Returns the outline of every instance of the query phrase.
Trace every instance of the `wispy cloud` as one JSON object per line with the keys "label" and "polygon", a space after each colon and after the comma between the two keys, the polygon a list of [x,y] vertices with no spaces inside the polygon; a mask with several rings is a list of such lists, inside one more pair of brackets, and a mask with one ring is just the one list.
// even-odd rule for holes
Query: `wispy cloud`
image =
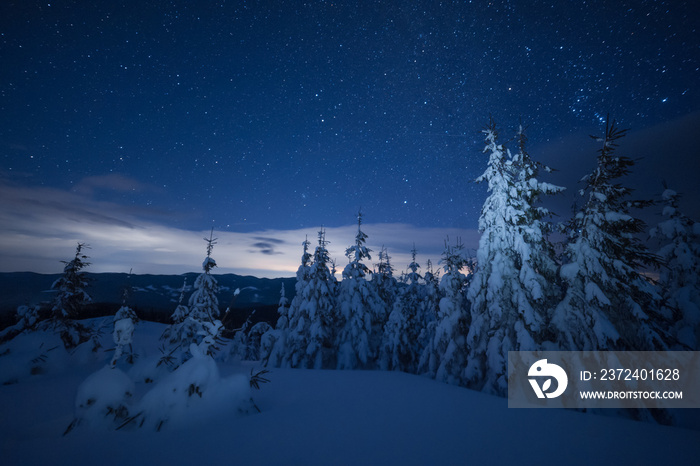
{"label": "wispy cloud", "polygon": [[92,176],[84,178],[73,187],[72,191],[84,195],[91,195],[97,190],[121,192],[134,192],[155,191],[155,187],[140,182],[134,179],[118,174],[108,174],[106,175]]}
{"label": "wispy cloud", "polygon": [[[67,191],[42,187],[27,188],[0,181],[0,271],[34,271],[44,273],[58,273],[62,268],[60,261],[72,258],[77,242],[88,243],[92,272],[119,272],[133,269],[135,273],[182,273],[199,270],[206,251],[203,238],[209,236],[209,231],[189,231],[168,226],[160,215],[148,215],[148,211],[114,203],[96,201],[90,197],[90,189]],[[292,276],[298,267],[302,253],[302,243],[307,236],[312,243],[311,252],[317,243],[319,225],[295,230],[265,230],[244,233],[238,232],[214,231],[218,241],[213,254],[221,273],[231,272],[266,277]],[[397,272],[403,271],[410,261],[410,251],[415,243],[419,252],[418,259],[424,265],[429,258],[436,267],[447,236],[453,241],[460,236],[467,249],[476,249],[479,234],[475,231],[450,228],[418,228],[404,224],[366,224],[362,229],[369,236],[368,245],[374,251],[372,264],[376,263],[379,249],[384,245],[388,249]],[[357,225],[325,228],[330,256],[336,260],[339,273],[347,262],[344,250],[354,242]],[[130,186],[130,180],[111,178],[116,186]],[[95,185],[93,181],[82,182],[85,187]]]}

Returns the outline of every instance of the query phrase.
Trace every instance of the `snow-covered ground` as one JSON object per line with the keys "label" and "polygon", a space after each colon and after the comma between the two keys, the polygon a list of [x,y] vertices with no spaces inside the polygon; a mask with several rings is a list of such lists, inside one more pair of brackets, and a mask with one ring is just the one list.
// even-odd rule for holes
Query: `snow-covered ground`
{"label": "snow-covered ground", "polygon": [[[37,465],[60,464],[80,465],[199,464],[284,465],[368,465],[575,464],[698,465],[700,460],[700,432],[693,430],[668,427],[603,416],[551,409],[508,409],[506,400],[405,373],[373,371],[328,371],[272,369],[268,377],[271,381],[252,393],[261,413],[215,416],[183,426],[165,426],[161,433],[148,429],[109,431],[79,426],[64,437],[63,432],[73,419],[77,389],[89,375],[101,369],[111,360],[111,352],[92,360],[87,356],[58,360],[45,374],[20,376],[17,383],[0,386],[0,463],[4,465]],[[145,322],[136,325],[135,346],[142,353],[141,362],[157,354],[156,343],[163,326]],[[219,364],[222,379],[237,373],[248,374],[253,363]],[[0,371],[16,370],[8,358],[20,358],[18,350],[0,357]],[[142,397],[148,386],[136,379],[136,398]],[[105,334],[105,347],[109,347],[110,335]]]}

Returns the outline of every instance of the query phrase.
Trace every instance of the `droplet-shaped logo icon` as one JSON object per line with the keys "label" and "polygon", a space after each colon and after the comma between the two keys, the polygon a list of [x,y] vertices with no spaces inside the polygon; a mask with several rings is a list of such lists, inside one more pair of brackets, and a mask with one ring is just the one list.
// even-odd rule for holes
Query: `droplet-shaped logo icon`
{"label": "droplet-shaped logo icon", "polygon": [[[534,391],[538,398],[556,398],[563,394],[568,384],[568,378],[566,372],[558,365],[547,362],[547,359],[542,359],[535,362],[530,368],[528,372],[528,377],[536,377],[528,379]],[[557,381],[556,389],[552,392],[548,392],[552,385],[552,378]],[[548,377],[544,381],[540,388],[538,378]]]}

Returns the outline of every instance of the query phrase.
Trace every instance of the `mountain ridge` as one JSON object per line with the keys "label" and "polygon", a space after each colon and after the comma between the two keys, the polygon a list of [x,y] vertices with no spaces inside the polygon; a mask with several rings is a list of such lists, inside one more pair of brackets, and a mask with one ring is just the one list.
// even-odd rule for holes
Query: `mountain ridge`
{"label": "mountain ridge", "polygon": [[[126,303],[135,308],[146,310],[150,313],[170,315],[176,307],[185,279],[188,286],[182,303],[186,304],[192,291],[192,287],[198,274],[193,272],[176,275],[166,275],[114,273],[97,273],[85,272],[90,284],[85,290],[91,296],[93,305],[112,308],[116,311],[122,302],[124,288],[130,288]],[[290,301],[295,293],[296,278],[258,278],[250,275],[222,274],[213,274],[221,288],[217,295],[222,312],[227,308],[249,310],[260,308],[270,309],[278,305],[281,287],[284,283],[286,296]],[[56,291],[51,290],[51,286],[63,274],[42,274],[31,272],[0,272],[0,314],[6,319],[21,305],[50,304]],[[240,294],[234,297],[235,289],[240,289]]]}

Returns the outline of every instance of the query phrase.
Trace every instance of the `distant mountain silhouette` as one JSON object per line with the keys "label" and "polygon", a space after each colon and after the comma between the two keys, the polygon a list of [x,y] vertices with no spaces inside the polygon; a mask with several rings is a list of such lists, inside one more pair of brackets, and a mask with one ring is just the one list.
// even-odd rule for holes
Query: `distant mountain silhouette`
{"label": "distant mountain silhouette", "polygon": [[[132,307],[144,318],[166,322],[177,305],[184,279],[187,278],[187,289],[183,303],[187,304],[193,285],[198,273],[188,273],[180,275],[131,275],[123,273],[86,273],[91,282],[86,291],[92,297],[93,303],[90,307],[92,313],[113,314],[121,304],[124,289],[128,286],[130,290],[127,303]],[[295,278],[283,278],[271,279],[231,274],[215,275],[220,287],[218,296],[220,308],[223,313],[229,305],[239,316],[238,321],[243,321],[252,311],[256,310],[254,321],[266,320],[272,323],[276,320],[276,309],[279,301],[281,284],[285,285],[286,296],[290,301],[295,293]],[[12,273],[0,273],[0,316],[5,323],[10,323],[18,306],[27,304],[31,305],[51,302],[54,296],[51,286],[62,274],[40,274],[29,272],[14,272]],[[232,302],[234,292],[237,288],[242,291]]]}

